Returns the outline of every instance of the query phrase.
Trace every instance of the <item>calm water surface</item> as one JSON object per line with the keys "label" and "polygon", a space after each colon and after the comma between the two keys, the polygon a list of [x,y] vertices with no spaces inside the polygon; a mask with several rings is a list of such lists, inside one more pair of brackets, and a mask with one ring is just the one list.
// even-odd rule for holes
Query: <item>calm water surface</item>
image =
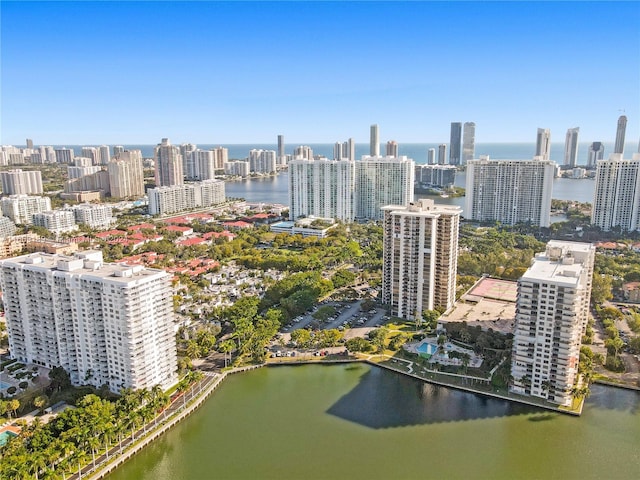
{"label": "calm water surface", "polygon": [[111,475],[110,480],[245,479],[413,479],[436,478],[526,479],[530,478],[559,479],[635,479],[640,471],[640,393],[595,386],[581,417],[576,418],[433,386],[365,364],[265,368],[229,377],[199,411]]}

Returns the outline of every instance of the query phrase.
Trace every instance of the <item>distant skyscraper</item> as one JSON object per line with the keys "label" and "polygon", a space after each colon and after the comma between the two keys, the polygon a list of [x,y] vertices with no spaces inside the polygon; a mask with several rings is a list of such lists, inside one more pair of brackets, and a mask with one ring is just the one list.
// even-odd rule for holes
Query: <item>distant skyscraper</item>
{"label": "distant skyscraper", "polygon": [[376,157],[380,155],[380,150],[379,131],[378,126],[379,125],[375,124],[370,126],[370,156],[375,156]]}
{"label": "distant skyscraper", "polygon": [[537,132],[536,145],[536,150],[535,157],[542,157],[542,160],[550,160],[550,130],[546,129],[538,128]]}
{"label": "distant skyscraper", "polygon": [[423,199],[405,206],[395,205],[384,206],[383,237],[383,281],[382,294],[383,302],[391,306],[391,314],[406,319],[421,318],[423,311],[439,308],[449,310],[455,302],[458,247],[458,233],[461,210],[458,206],[435,205],[433,200]]}
{"label": "distant skyscraper", "polygon": [[355,141],[353,138],[349,138],[347,142],[348,158],[351,161],[355,161],[356,157],[355,152]]}
{"label": "distant skyscraper", "polygon": [[304,159],[313,160],[313,150],[308,146],[299,146],[295,148],[294,153],[294,159],[298,159],[302,158]]}
{"label": "distant skyscraper", "polygon": [[396,141],[392,140],[387,142],[386,147],[386,156],[394,157],[398,157],[398,144]]}
{"label": "distant skyscraper", "polygon": [[142,154],[140,150],[133,150],[131,151],[123,151],[108,164],[107,167],[111,192],[112,197],[119,198],[139,198],[143,196],[145,192],[144,185]]}
{"label": "distant skyscraper", "polygon": [[427,156],[428,162],[426,162],[430,165],[434,165],[436,162],[435,148],[431,148],[429,149],[428,150],[428,158]]}
{"label": "distant skyscraper", "polygon": [[123,146],[118,146],[118,145],[113,147],[113,155],[114,157],[118,157],[120,153],[124,152],[125,150]]}
{"label": "distant skyscraper", "polygon": [[279,165],[283,165],[286,163],[285,144],[284,135],[278,135],[277,138],[277,164]]}
{"label": "distant skyscraper", "polygon": [[276,152],[272,150],[253,149],[249,152],[249,156],[248,160],[250,165],[250,171],[256,173],[263,173],[267,174],[275,172],[277,168],[276,165]]}
{"label": "distant skyscraper", "polygon": [[640,230],[640,170],[640,153],[634,154],[632,160],[624,160],[621,154],[615,153],[610,155],[609,159],[597,162],[597,166],[591,223],[605,231],[609,231],[613,228],[619,227],[623,231],[631,231]]}
{"label": "distant skyscraper", "polygon": [[475,155],[475,126],[476,126],[474,122],[465,122],[463,128],[463,163],[466,164],[469,160],[473,160]]}
{"label": "distant skyscraper", "polygon": [[26,140],[26,148],[29,149],[33,149],[33,140],[28,138]]}
{"label": "distant skyscraper", "polygon": [[593,142],[589,147],[587,167],[591,168],[595,167],[598,160],[602,160],[604,157],[604,146],[602,142]]}
{"label": "distant skyscraper", "polygon": [[567,129],[565,144],[564,161],[564,166],[573,168],[577,165],[578,145],[579,127]]}
{"label": "distant skyscraper", "polygon": [[458,122],[451,122],[450,143],[449,164],[454,165],[460,165],[461,159],[462,131],[462,123]]}
{"label": "distant skyscraper", "polygon": [[219,146],[219,147],[212,149],[214,153],[214,165],[216,170],[224,170],[225,166],[229,162],[228,155],[228,148]]}
{"label": "distant skyscraper", "polygon": [[179,148],[170,144],[169,138],[163,138],[161,143],[156,146],[154,154],[155,160],[155,177],[156,187],[165,186],[180,185],[184,184],[183,163]]}
{"label": "distant skyscraper", "polygon": [[473,160],[467,163],[465,205],[465,218],[478,221],[500,222],[507,225],[514,225],[518,223],[528,223],[542,227],[548,227],[550,223],[550,216],[553,182],[556,164],[550,161],[538,160],[491,160],[484,155],[478,160]]}
{"label": "distant skyscraper", "polygon": [[99,164],[102,165],[107,165],[109,162],[111,158],[110,157],[110,150],[108,146],[106,145],[102,145],[98,148]]}
{"label": "distant skyscraper", "polygon": [[82,147],[82,151],[81,156],[86,158],[90,158],[92,162],[93,165],[97,165],[99,164],[98,151],[95,147]]}
{"label": "distant skyscraper", "polygon": [[440,165],[444,165],[448,163],[447,161],[447,157],[446,153],[447,149],[447,145],[445,144],[440,144],[438,148],[438,164]]}
{"label": "distant skyscraper", "polygon": [[593,244],[553,240],[547,244],[546,251],[535,256],[530,267],[518,281],[517,303],[511,363],[512,382],[509,389],[515,393],[543,398],[550,402],[561,405],[571,405],[573,399],[572,388],[578,384],[578,368],[582,335],[587,325],[595,251]]}
{"label": "distant skyscraper", "polygon": [[53,151],[55,152],[56,163],[64,163],[69,164],[73,162],[74,156],[74,150],[70,148],[66,148],[57,148]]}
{"label": "distant skyscraper", "polygon": [[627,118],[625,115],[619,117],[617,126],[616,139],[615,144],[614,153],[618,153],[623,154],[624,152],[624,145],[626,132]]}

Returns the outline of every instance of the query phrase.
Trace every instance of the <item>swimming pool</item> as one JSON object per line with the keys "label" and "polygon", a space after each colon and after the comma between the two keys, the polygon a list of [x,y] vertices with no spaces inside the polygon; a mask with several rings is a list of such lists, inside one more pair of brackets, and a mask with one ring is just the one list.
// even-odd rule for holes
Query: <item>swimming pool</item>
{"label": "swimming pool", "polygon": [[6,389],[12,386],[11,384],[4,382],[0,381],[0,390]]}
{"label": "swimming pool", "polygon": [[437,346],[430,343],[423,343],[416,347],[416,351],[420,354],[432,355],[437,352],[438,347]]}

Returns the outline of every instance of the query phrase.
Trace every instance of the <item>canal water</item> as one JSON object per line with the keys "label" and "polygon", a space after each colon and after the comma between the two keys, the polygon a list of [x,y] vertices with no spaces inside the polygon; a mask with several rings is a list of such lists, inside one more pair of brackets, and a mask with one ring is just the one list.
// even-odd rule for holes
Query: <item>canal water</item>
{"label": "canal water", "polygon": [[595,385],[582,416],[578,418],[427,384],[389,371],[363,364],[341,364],[265,368],[230,376],[200,410],[109,476],[109,480],[290,479],[456,479],[636,479],[640,470],[640,393]]}

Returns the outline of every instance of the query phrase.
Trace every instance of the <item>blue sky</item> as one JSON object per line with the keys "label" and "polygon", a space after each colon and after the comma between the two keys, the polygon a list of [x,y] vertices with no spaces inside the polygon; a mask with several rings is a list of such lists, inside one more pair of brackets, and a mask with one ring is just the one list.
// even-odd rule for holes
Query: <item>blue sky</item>
{"label": "blue sky", "polygon": [[447,142],[451,121],[475,121],[477,142],[532,142],[538,127],[551,128],[553,142],[563,142],[567,128],[581,126],[580,141],[613,140],[618,116],[623,108],[628,118],[627,141],[638,141],[640,129],[640,2],[495,2],[192,2],[10,2],[1,0],[0,143],[21,145],[28,136],[38,144],[118,144],[157,143],[161,137],[170,137],[174,143],[273,143],[277,134],[284,134],[288,144],[330,142],[351,138],[367,143],[370,123],[379,123],[381,140],[395,139],[400,142]]}

